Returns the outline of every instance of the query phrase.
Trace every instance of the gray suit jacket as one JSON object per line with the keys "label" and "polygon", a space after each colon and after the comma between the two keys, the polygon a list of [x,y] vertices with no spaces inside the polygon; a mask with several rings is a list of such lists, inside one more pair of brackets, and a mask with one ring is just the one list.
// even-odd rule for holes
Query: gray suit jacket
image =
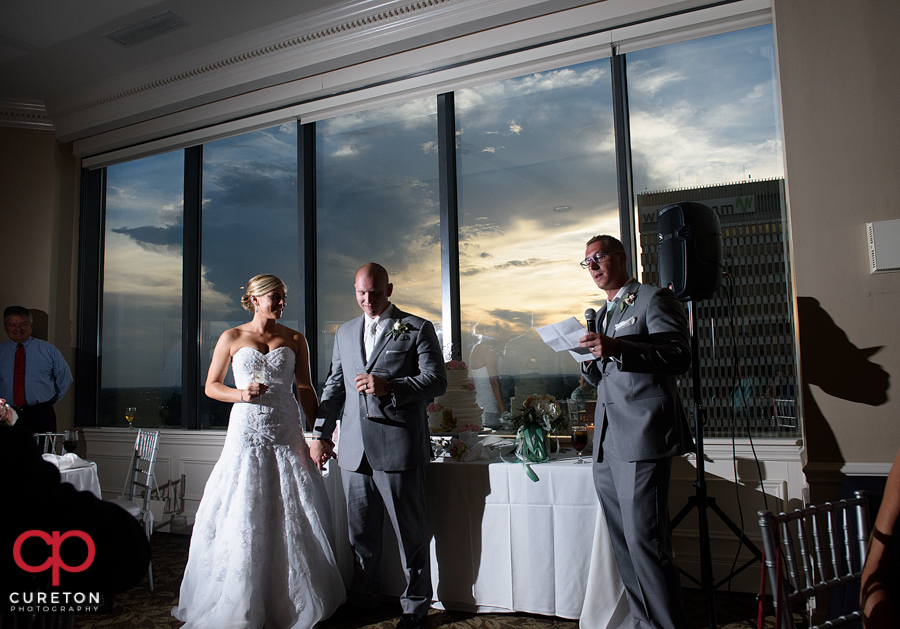
{"label": "gray suit jacket", "polygon": [[[383,471],[400,471],[422,466],[431,460],[431,451],[426,409],[427,400],[444,394],[447,384],[444,359],[433,325],[427,320],[401,311],[394,305],[390,317],[382,324],[389,331],[397,321],[410,327],[408,331],[396,338],[385,333],[376,344],[367,363],[364,357],[363,330],[364,315],[339,326],[335,338],[331,369],[325,384],[313,434],[330,439],[338,418],[342,417],[338,463],[343,469],[358,470],[364,453],[372,469]],[[359,368],[394,383],[395,395],[377,396],[357,393],[354,383]]]}
{"label": "gray suit jacket", "polygon": [[[616,305],[606,334],[620,341],[621,355],[618,359],[603,359],[588,363],[584,373],[586,380],[597,387],[597,404],[595,416],[594,450],[596,458],[601,451],[625,461],[652,460],[679,455],[691,448],[692,442],[684,409],[676,388],[676,377],[687,372],[691,362],[690,339],[684,307],[670,290],[632,282],[627,289],[628,293],[636,291],[634,303],[622,309]],[[597,314],[597,329],[602,331],[606,313],[604,308]]]}

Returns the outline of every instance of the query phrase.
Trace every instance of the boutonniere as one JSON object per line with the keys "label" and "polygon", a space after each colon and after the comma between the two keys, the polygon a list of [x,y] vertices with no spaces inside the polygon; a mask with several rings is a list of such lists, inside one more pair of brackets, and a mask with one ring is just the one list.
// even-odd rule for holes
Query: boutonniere
{"label": "boutonniere", "polygon": [[397,320],[394,324],[386,333],[391,339],[396,340],[402,336],[409,333],[413,328],[409,323],[403,322]]}
{"label": "boutonniere", "polygon": [[633,291],[635,292],[628,293],[622,300],[620,304],[620,312],[624,312],[627,307],[634,305],[637,293],[637,291]]}

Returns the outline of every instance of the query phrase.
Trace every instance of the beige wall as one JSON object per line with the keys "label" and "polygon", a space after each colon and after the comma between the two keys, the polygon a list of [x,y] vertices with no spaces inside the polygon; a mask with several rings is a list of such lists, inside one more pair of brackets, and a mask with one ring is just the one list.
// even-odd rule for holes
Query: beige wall
{"label": "beige wall", "polygon": [[[35,317],[35,337],[47,339],[60,349],[74,372],[76,287],[78,164],[67,147],[58,146],[52,131],[0,127],[0,230],[5,271],[0,287],[0,309],[10,305],[20,305],[32,310]],[[56,406],[59,430],[73,425],[74,392],[71,388],[63,400]],[[7,339],[5,333],[0,333],[0,342]]]}
{"label": "beige wall", "polygon": [[900,374],[900,273],[869,275],[865,223],[900,218],[900,43],[895,33],[900,20],[900,4],[894,0],[773,0],[783,114],[787,182],[798,309],[802,377],[805,383],[804,414],[810,466],[840,465],[859,471],[892,461],[900,444],[900,402],[895,392]]}

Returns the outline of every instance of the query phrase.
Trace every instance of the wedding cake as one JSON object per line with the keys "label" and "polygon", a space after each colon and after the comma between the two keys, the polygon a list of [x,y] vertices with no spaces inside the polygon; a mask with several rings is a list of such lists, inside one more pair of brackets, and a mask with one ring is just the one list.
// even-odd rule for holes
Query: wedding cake
{"label": "wedding cake", "polygon": [[446,365],[448,384],[445,394],[435,399],[433,403],[427,406],[430,432],[455,433],[467,430],[479,430],[483,429],[482,418],[483,412],[476,402],[476,393],[474,383],[469,380],[467,364],[462,361],[449,361]]}

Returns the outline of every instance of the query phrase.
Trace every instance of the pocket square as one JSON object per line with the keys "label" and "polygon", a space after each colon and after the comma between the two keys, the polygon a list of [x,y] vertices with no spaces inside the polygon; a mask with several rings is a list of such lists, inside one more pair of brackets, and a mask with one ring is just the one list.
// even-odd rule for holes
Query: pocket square
{"label": "pocket square", "polygon": [[385,354],[396,353],[406,353],[406,351],[404,350],[386,350]]}
{"label": "pocket square", "polygon": [[625,327],[632,325],[637,322],[637,317],[635,316],[628,319],[615,324],[614,330],[617,331]]}

